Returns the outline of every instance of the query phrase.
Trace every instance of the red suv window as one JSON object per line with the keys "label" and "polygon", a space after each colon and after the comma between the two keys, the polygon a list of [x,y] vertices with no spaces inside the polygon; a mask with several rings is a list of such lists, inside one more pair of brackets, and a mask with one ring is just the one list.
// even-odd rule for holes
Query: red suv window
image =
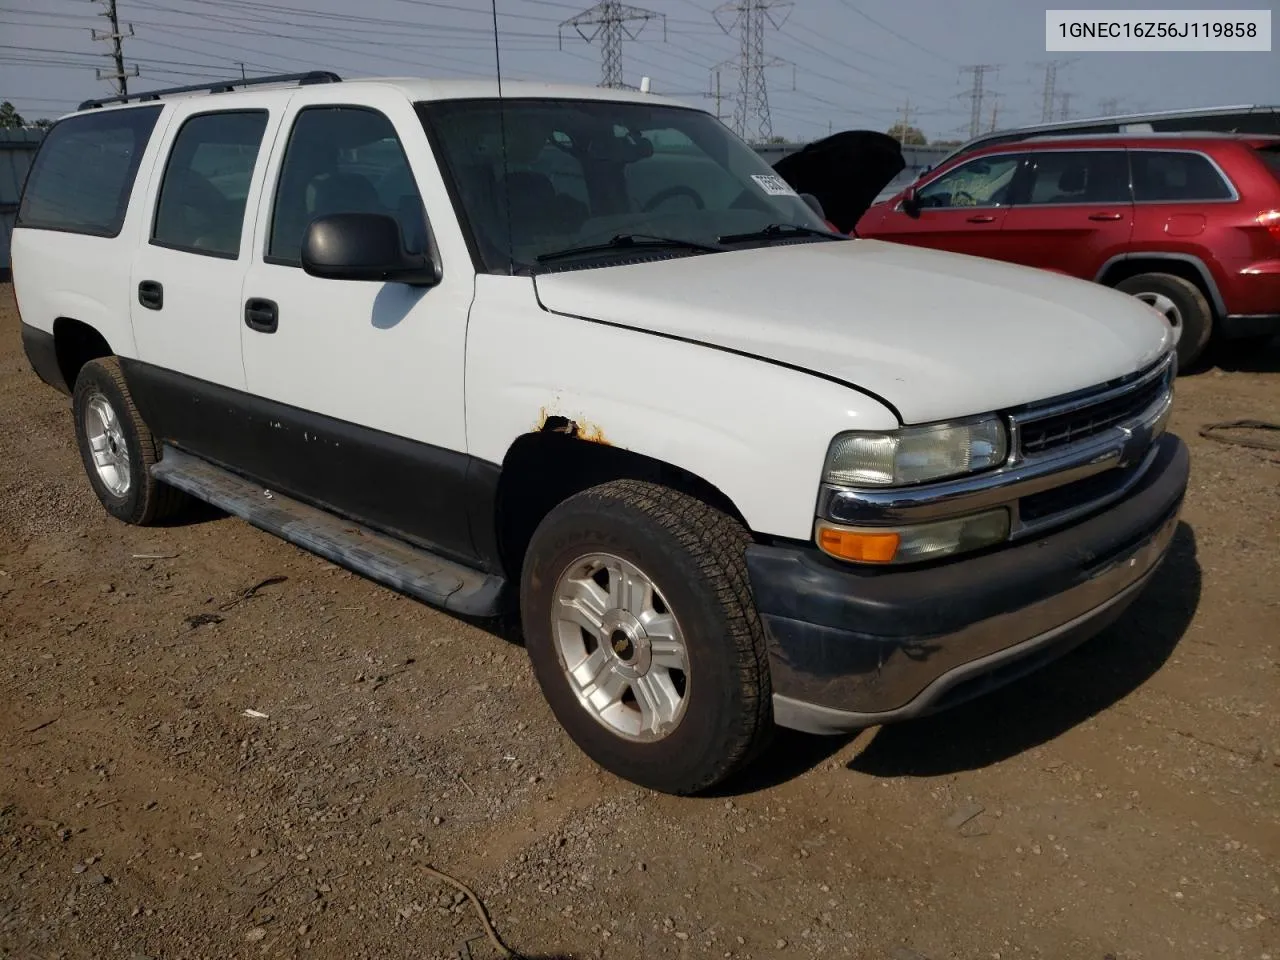
{"label": "red suv window", "polygon": [[1260,148],[1257,151],[1258,156],[1271,171],[1276,178],[1280,180],[1280,146]]}
{"label": "red suv window", "polygon": [[1213,163],[1203,154],[1185,151],[1162,151],[1137,149],[1130,152],[1133,175],[1134,197],[1137,202],[1229,200],[1233,198],[1233,190]]}
{"label": "red suv window", "polygon": [[1028,154],[1027,183],[1020,204],[1057,204],[1086,203],[1095,204],[1128,203],[1130,199],[1128,166],[1124,150],[1098,151],[1073,150],[1069,151],[1037,151]]}

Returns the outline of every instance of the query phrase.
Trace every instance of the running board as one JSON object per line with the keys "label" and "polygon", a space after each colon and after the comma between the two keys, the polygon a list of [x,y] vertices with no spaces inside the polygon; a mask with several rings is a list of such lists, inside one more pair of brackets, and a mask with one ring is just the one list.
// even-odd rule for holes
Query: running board
{"label": "running board", "polygon": [[162,459],[150,469],[155,478],[333,562],[426,603],[463,615],[485,617],[499,615],[506,579],[465,567],[389,536],[351,522],[281,494],[264,490],[261,486],[195,456],[165,444]]}

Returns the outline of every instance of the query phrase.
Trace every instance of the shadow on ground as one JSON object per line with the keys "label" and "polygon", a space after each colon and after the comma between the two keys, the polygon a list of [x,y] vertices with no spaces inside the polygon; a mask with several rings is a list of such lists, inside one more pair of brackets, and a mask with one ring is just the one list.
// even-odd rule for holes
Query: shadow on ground
{"label": "shadow on ground", "polygon": [[[1211,345],[1208,362],[1214,367],[1226,372],[1251,373],[1269,373],[1280,372],[1280,335],[1263,344],[1253,341],[1224,341]],[[1203,368],[1201,372],[1207,372],[1207,368]]]}
{"label": "shadow on ground", "polygon": [[1201,574],[1193,530],[1183,522],[1177,529],[1170,551],[1148,587],[1115,624],[1062,659],[1004,688],[940,714],[883,728],[847,766],[853,771],[883,777],[932,777],[985,767],[1046,743],[1123,699],[1150,678],[1165,663],[1188,628],[1201,596]]}

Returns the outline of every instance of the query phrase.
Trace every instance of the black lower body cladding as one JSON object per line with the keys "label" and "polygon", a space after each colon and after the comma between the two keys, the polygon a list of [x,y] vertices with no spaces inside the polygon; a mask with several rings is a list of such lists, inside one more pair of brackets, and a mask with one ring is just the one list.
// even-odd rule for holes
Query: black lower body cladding
{"label": "black lower body cladding", "polygon": [[24,351],[34,371],[42,381],[64,393],[70,394],[70,386],[66,383],[58,360],[54,335],[24,322],[21,326],[21,335]]}
{"label": "black lower body cladding", "polygon": [[1168,434],[1157,441],[1157,455],[1140,484],[1125,499],[1073,526],[996,551],[920,569],[874,570],[839,565],[810,548],[752,545],[747,558],[756,603],[767,626],[776,719],[780,724],[812,732],[833,733],[927,713],[961,702],[1024,674],[1097,633],[1118,616],[1153,574],[1173,536],[1190,469],[1187,448],[1178,438]]}

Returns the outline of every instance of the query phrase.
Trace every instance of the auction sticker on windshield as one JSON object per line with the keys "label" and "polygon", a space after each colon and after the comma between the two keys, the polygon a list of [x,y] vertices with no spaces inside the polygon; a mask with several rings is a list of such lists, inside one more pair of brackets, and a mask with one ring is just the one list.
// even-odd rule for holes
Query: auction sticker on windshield
{"label": "auction sticker on windshield", "polygon": [[772,196],[797,196],[796,192],[780,177],[776,175],[752,175],[752,178],[765,194]]}

